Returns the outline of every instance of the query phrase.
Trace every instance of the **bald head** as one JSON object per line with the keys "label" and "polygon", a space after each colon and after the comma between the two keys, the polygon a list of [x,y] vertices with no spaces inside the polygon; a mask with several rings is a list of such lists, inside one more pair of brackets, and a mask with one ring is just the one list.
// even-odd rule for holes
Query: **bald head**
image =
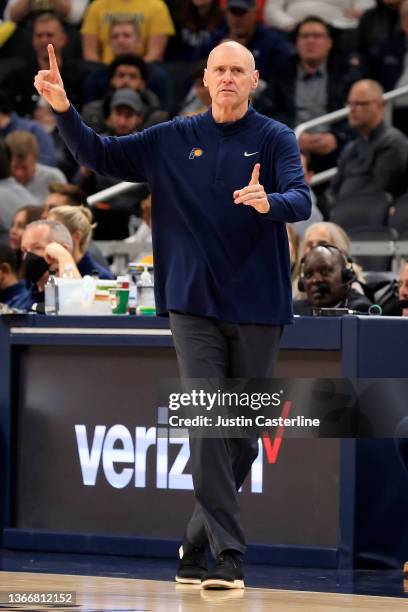
{"label": "bald head", "polygon": [[350,90],[348,98],[348,103],[350,107],[349,118],[350,126],[357,130],[363,137],[368,137],[373,130],[384,120],[384,104],[383,97],[384,91],[382,87],[378,82],[368,79],[364,79],[355,83]]}
{"label": "bald head", "polygon": [[329,307],[345,299],[350,289],[349,285],[344,284],[342,280],[342,271],[345,266],[345,259],[340,251],[329,246],[319,245],[311,250],[304,259],[302,276],[305,290],[309,301],[312,306]]}
{"label": "bald head", "polygon": [[247,111],[250,94],[257,87],[259,80],[259,74],[255,67],[255,61],[251,52],[241,44],[233,41],[227,41],[214,48],[209,55],[203,81],[204,85],[208,88],[212,103],[212,113],[215,120],[219,122],[235,121],[244,115]]}
{"label": "bald head", "polygon": [[305,256],[305,266],[307,262],[313,261],[316,259],[321,259],[327,262],[338,263],[342,268],[345,261],[345,257],[342,253],[341,250],[329,244],[319,244],[309,250],[311,251]]}
{"label": "bald head", "polygon": [[255,60],[253,54],[243,45],[237,42],[233,41],[227,41],[220,44],[213,49],[210,53],[207,60],[207,69],[210,64],[217,61],[220,55],[222,56],[225,51],[230,51],[231,53],[235,53],[237,57],[241,57],[243,62],[247,63],[248,69],[253,71],[255,68]]}
{"label": "bald head", "polygon": [[369,79],[363,79],[356,82],[351,88],[350,93],[356,91],[357,95],[361,93],[367,94],[370,98],[378,100],[382,100],[383,95],[384,91],[383,87],[377,81]]}

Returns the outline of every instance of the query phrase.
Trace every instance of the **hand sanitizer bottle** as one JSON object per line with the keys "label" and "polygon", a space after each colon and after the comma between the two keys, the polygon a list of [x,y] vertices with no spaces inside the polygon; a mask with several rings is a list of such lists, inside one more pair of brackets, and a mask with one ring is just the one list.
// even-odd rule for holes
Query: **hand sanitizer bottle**
{"label": "hand sanitizer bottle", "polygon": [[140,315],[155,315],[154,283],[152,277],[147,268],[146,265],[137,284],[137,306],[136,313]]}

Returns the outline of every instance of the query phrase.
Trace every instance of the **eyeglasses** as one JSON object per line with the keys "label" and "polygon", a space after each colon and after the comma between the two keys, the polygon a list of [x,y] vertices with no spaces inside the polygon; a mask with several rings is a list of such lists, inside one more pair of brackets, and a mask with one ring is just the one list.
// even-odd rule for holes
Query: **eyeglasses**
{"label": "eyeglasses", "polygon": [[373,103],[377,102],[377,100],[370,100],[366,101],[348,101],[347,103],[350,108],[366,107]]}
{"label": "eyeglasses", "polygon": [[328,34],[321,32],[306,32],[302,33],[299,33],[298,36],[299,39],[309,39],[307,38],[319,39],[328,38]]}

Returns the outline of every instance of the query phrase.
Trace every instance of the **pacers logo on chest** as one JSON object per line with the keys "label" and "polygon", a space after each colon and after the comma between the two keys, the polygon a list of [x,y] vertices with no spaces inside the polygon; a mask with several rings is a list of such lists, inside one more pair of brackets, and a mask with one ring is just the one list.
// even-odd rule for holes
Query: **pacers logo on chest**
{"label": "pacers logo on chest", "polygon": [[201,157],[202,156],[204,152],[201,148],[195,147],[190,151],[189,158],[190,160]]}

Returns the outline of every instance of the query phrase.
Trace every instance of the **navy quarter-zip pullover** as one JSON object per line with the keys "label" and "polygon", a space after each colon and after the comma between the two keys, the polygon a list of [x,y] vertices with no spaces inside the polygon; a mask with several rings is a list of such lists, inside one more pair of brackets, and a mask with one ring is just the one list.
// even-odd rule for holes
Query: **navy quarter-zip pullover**
{"label": "navy quarter-zip pullover", "polygon": [[[77,161],[99,173],[126,181],[148,181],[152,195],[152,231],[155,273],[156,312],[161,315],[173,310],[196,315],[212,317],[226,322],[282,325],[292,321],[292,303],[289,254],[285,223],[307,219],[312,211],[309,190],[305,182],[296,138],[288,127],[256,112],[251,106],[242,118],[234,122],[216,124],[210,110],[204,114],[186,118],[177,118],[126,137],[101,137],[83,123],[72,105],[68,111],[57,115],[60,132]],[[260,181],[268,195],[270,212],[261,214],[250,206],[233,204],[233,191],[248,185],[256,161],[261,164]]]}

